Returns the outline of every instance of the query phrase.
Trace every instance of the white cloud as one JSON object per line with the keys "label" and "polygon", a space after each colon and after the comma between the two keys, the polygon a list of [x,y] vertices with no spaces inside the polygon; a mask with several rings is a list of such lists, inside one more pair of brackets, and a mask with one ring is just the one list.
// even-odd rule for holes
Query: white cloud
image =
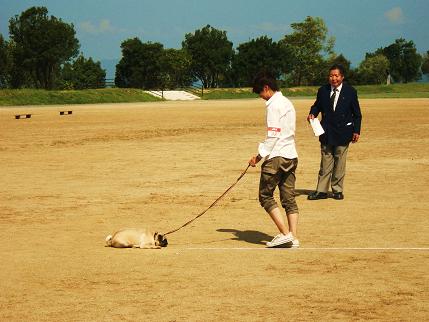
{"label": "white cloud", "polygon": [[119,29],[112,26],[112,25],[108,19],[103,19],[96,24],[95,24],[90,21],[86,21],[79,24],[80,27],[83,31],[87,33],[96,35],[104,33],[113,33],[119,31]]}
{"label": "white cloud", "polygon": [[388,19],[388,21],[394,24],[399,24],[403,23],[404,19],[404,15],[402,9],[399,7],[395,7],[385,12],[384,16]]}

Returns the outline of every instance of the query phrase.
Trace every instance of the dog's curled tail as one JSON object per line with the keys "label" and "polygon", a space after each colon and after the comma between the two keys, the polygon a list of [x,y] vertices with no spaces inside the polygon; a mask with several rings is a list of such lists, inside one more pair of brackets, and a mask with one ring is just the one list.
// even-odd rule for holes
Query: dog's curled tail
{"label": "dog's curled tail", "polygon": [[112,235],[108,235],[105,240],[106,241],[106,245],[107,247],[111,247],[112,243]]}

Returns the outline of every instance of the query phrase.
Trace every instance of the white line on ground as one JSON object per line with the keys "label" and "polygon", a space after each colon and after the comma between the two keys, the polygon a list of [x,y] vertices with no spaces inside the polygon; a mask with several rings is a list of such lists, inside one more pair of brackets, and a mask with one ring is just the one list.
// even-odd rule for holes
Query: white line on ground
{"label": "white line on ground", "polygon": [[254,247],[222,247],[218,248],[214,247],[192,247],[188,248],[183,248],[183,250],[280,250],[287,250],[296,251],[301,250],[306,251],[304,250],[319,251],[348,251],[352,250],[357,251],[429,251],[429,248],[411,247],[350,247],[311,247],[289,248],[266,248],[262,247],[258,248]]}

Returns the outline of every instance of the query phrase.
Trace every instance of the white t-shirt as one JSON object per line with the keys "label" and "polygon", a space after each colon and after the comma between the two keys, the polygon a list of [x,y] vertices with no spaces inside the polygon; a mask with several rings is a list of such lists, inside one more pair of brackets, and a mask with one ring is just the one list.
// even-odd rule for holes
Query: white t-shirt
{"label": "white t-shirt", "polygon": [[260,143],[258,150],[259,154],[262,158],[266,157],[269,159],[279,156],[290,159],[293,159],[298,157],[295,145],[295,133],[296,113],[293,105],[290,100],[285,97],[279,90],[266,102],[267,112],[267,136],[264,142]]}

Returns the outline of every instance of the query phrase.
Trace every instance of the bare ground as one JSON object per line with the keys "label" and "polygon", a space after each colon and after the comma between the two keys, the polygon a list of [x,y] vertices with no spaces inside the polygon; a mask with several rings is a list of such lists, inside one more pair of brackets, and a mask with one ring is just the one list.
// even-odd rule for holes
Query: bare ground
{"label": "bare ground", "polygon": [[[260,100],[237,100],[77,106],[0,108],[0,228],[2,232],[0,304],[0,321],[139,321],[148,319],[159,321],[329,321],[335,320],[420,321],[429,320],[429,213],[428,209],[429,155],[429,99],[360,100],[364,116],[361,141],[350,148],[344,200],[307,201],[306,196],[315,187],[319,161],[319,146],[305,120],[311,100],[293,100],[297,113],[297,146],[300,157],[297,175],[297,199],[300,210],[299,236],[302,246],[299,250],[266,249],[263,244],[276,234],[274,226],[257,202],[259,169],[251,169],[232,191],[217,205],[191,225],[169,236],[170,245],[163,250],[114,249],[104,247],[104,237],[122,227],[152,227],[162,232],[178,227],[206,208],[238,177],[264,136],[264,103]],[[32,113],[32,119],[14,120],[14,114]],[[59,111],[71,109],[73,115],[59,116]]]}

